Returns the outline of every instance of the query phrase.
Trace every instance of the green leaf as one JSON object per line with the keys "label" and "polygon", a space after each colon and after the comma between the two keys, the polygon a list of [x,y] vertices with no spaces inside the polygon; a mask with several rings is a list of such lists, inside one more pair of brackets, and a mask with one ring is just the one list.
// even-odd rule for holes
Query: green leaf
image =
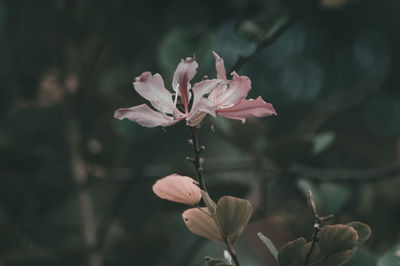
{"label": "green leaf", "polygon": [[211,215],[215,215],[216,211],[216,203],[212,200],[207,192],[202,190],[201,192],[203,200],[209,211]]}
{"label": "green leaf", "polygon": [[376,266],[377,264],[377,259],[375,255],[370,251],[362,247],[358,249],[358,250],[354,255],[349,261],[344,264],[347,266]]}
{"label": "green leaf", "polygon": [[377,266],[396,266],[400,265],[400,244],[399,244],[385,253],[378,261]]}
{"label": "green leaf", "polygon": [[358,239],[357,246],[361,246],[362,245],[368,240],[371,235],[371,230],[369,226],[361,222],[355,221],[348,224],[347,225],[352,227],[357,231],[358,235]]}
{"label": "green leaf", "polygon": [[299,238],[295,240],[287,243],[281,248],[278,254],[278,261],[280,266],[303,266],[306,256],[306,240],[303,238]]}
{"label": "green leaf", "polygon": [[333,142],[335,138],[335,134],[332,132],[322,132],[324,133],[320,133],[314,136],[313,141],[313,153],[314,155],[318,154],[323,151],[330,146]]}
{"label": "green leaf", "polygon": [[214,220],[207,212],[207,208],[203,207],[204,208],[195,208],[187,209],[182,215],[185,224],[190,231],[195,234],[206,238],[222,242],[224,241],[221,235],[218,227]]}
{"label": "green leaf", "polygon": [[275,246],[269,238],[265,236],[260,232],[258,234],[259,237],[266,246],[270,252],[274,257],[277,262],[278,260],[278,252]]}
{"label": "green leaf", "polygon": [[324,226],[321,230],[319,234],[319,246],[323,254],[327,257],[329,257],[344,251],[349,250],[356,246],[358,239],[358,233],[353,227],[345,225],[337,224],[339,225],[330,225]]}
{"label": "green leaf", "polygon": [[222,233],[225,237],[229,238],[239,234],[248,222],[253,212],[253,208],[249,201],[242,199],[234,197],[228,196],[224,196],[218,201],[216,209],[216,215],[220,225]]}
{"label": "green leaf", "polygon": [[206,259],[205,266],[215,266],[226,263],[227,262],[223,259],[217,259],[209,257],[206,257]]}

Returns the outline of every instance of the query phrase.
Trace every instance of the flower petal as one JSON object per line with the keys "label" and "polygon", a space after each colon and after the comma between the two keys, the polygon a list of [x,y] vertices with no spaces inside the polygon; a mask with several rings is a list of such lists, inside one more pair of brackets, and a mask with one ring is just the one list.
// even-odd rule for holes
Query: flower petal
{"label": "flower petal", "polygon": [[227,83],[223,80],[219,79],[214,79],[210,80],[204,80],[195,84],[192,89],[193,93],[193,97],[192,110],[197,108],[197,105],[202,101],[200,100],[205,99],[203,96],[210,93],[222,84]]}
{"label": "flower petal", "polygon": [[218,96],[215,103],[217,106],[226,107],[233,105],[238,103],[246,97],[248,93],[251,88],[251,80],[246,76],[240,76],[235,72],[233,72],[233,80],[225,91]]}
{"label": "flower petal", "polygon": [[189,125],[194,126],[201,122],[205,115],[199,115],[203,112],[208,113],[215,117],[215,113],[216,107],[213,102],[203,96],[209,93],[214,90],[222,84],[227,82],[220,79],[213,79],[211,80],[206,80],[196,83],[193,87],[193,101],[189,116],[186,119]]}
{"label": "flower petal", "polygon": [[153,186],[153,191],[158,197],[175,202],[182,203],[190,205],[194,205],[198,204],[201,198],[201,191],[199,187],[195,184],[195,180],[189,177],[185,176],[181,176],[177,174],[173,174],[158,180]]}
{"label": "flower petal", "polygon": [[174,90],[178,93],[178,90],[185,108],[185,112],[189,111],[188,110],[189,97],[190,83],[189,83],[193,78],[195,75],[197,71],[198,64],[197,63],[194,59],[188,57],[184,60],[182,59],[174,73],[172,85]]}
{"label": "flower petal", "polygon": [[253,117],[253,116],[258,117],[262,117],[272,115],[272,114],[277,115],[272,104],[265,102],[260,95],[257,99],[243,100],[239,103],[231,107],[225,108],[217,109],[217,113],[222,116],[230,119],[234,119],[241,120],[243,124],[246,118]]}
{"label": "flower petal", "polygon": [[144,98],[150,101],[151,104],[159,111],[163,113],[173,114],[174,106],[171,93],[165,89],[164,83],[162,77],[158,74],[153,75],[149,72],[143,72],[139,77],[135,78],[134,87],[137,92]]}
{"label": "flower petal", "polygon": [[220,79],[227,80],[226,75],[226,70],[224,65],[224,61],[217,53],[213,51],[212,53],[213,53],[215,60],[216,69],[217,73],[217,78]]}
{"label": "flower petal", "polygon": [[146,104],[140,105],[128,108],[121,108],[115,111],[114,118],[121,120],[126,118],[134,122],[136,122],[142,126],[147,127],[153,127],[160,126],[164,127],[172,125],[178,122],[184,118],[179,118],[179,119],[171,117],[164,115],[159,112],[153,110]]}
{"label": "flower petal", "polygon": [[205,117],[207,113],[215,117],[216,106],[208,99],[206,98],[201,98],[199,102],[196,106],[196,108],[192,108],[192,109],[189,115],[186,119],[188,125],[191,126],[195,126],[199,124]]}

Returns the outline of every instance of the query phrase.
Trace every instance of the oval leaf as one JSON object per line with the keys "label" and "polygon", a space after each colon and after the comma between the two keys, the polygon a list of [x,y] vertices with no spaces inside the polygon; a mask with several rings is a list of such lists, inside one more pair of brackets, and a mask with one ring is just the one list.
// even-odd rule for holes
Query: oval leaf
{"label": "oval leaf", "polygon": [[396,246],[385,253],[378,261],[377,266],[395,266],[400,265],[400,255],[399,257],[400,251],[400,245],[398,245]]}
{"label": "oval leaf", "polygon": [[281,248],[278,255],[278,261],[280,266],[303,266],[306,256],[306,240],[303,238],[299,238],[295,240],[287,243],[283,246]]}
{"label": "oval leaf", "polygon": [[371,235],[371,230],[369,226],[361,222],[356,221],[348,224],[346,224],[352,227],[357,231],[358,235],[358,239],[357,246],[360,246],[364,244],[366,240],[368,240]]}
{"label": "oval leaf", "polygon": [[189,230],[193,233],[200,236],[210,239],[218,241],[224,242],[217,225],[214,220],[207,212],[208,211],[206,207],[201,208],[195,208],[187,209],[182,215],[184,221]]}
{"label": "oval leaf", "polygon": [[357,245],[358,238],[358,234],[356,230],[350,226],[338,224],[339,225],[328,225],[323,227],[320,232],[319,237],[319,246],[323,254],[327,257],[334,255],[346,250],[350,250]]}
{"label": "oval leaf", "polygon": [[229,196],[224,196],[218,201],[216,211],[216,215],[221,227],[222,234],[228,238],[238,234],[244,227],[248,222],[252,214],[253,209],[249,201],[242,199]]}
{"label": "oval leaf", "polygon": [[275,246],[269,238],[265,236],[260,232],[258,234],[259,237],[266,246],[270,252],[274,257],[277,262],[278,260],[278,252]]}

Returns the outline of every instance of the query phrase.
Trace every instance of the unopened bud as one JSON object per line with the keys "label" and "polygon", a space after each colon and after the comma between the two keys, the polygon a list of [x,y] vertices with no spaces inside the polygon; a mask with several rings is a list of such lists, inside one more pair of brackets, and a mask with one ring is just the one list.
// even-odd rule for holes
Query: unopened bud
{"label": "unopened bud", "polygon": [[192,139],[188,139],[188,144],[193,145],[193,140]]}
{"label": "unopened bud", "polygon": [[200,164],[204,164],[205,160],[205,158],[201,157],[199,160]]}

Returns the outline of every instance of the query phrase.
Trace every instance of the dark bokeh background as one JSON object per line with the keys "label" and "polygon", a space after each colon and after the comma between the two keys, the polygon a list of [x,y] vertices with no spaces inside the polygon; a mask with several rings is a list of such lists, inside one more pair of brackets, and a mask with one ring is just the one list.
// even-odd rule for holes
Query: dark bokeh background
{"label": "dark bokeh background", "polygon": [[[216,1],[160,0],[135,1],[121,0],[58,0],[46,1],[0,0],[0,265],[88,265],[92,266],[111,265],[203,265],[205,256],[222,257],[223,246],[192,235],[183,224],[181,214],[185,206],[160,200],[150,190],[156,179],[172,173],[194,176],[191,165],[184,160],[191,152],[188,129],[182,124],[164,130],[143,128],[134,123],[112,119],[114,109],[128,107],[144,102],[132,88],[132,80],[146,70],[162,74],[168,89],[175,68],[180,59],[195,54],[200,66],[196,82],[204,75],[215,76],[214,61],[211,51],[217,51],[225,60],[226,66],[250,77],[253,85],[249,97],[262,96],[275,106],[279,116],[249,120],[245,123],[220,119],[204,122],[199,139],[206,148],[205,174],[210,193],[216,199],[225,194],[251,199],[256,211],[251,223],[235,246],[244,265],[275,265],[255,234],[261,231],[278,246],[299,236],[311,237],[312,218],[306,204],[305,191],[312,189],[321,214],[334,214],[336,224],[359,220],[371,225],[373,236],[348,265],[357,266],[376,265],[385,252],[397,252],[400,239],[400,178],[400,78],[400,2],[396,0],[253,0],[249,1],[231,0]],[[210,130],[211,123],[215,123],[216,133]]]}

